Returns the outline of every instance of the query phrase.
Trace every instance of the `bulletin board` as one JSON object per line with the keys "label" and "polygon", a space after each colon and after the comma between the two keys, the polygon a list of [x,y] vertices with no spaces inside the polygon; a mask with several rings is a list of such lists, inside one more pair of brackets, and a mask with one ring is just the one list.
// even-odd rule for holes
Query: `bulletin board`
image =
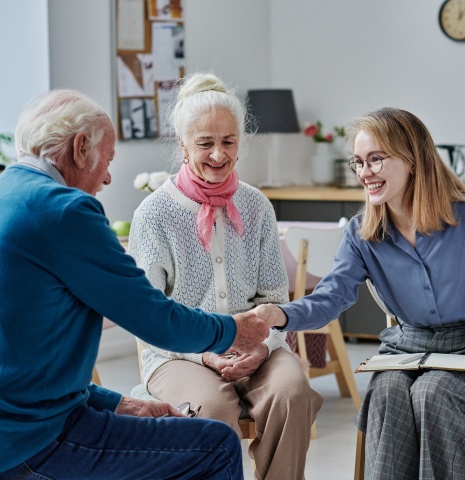
{"label": "bulletin board", "polygon": [[176,81],[184,76],[184,26],[182,0],[116,0],[116,56],[118,135],[120,140],[133,140],[153,138],[173,135],[168,117],[169,107],[174,99]]}

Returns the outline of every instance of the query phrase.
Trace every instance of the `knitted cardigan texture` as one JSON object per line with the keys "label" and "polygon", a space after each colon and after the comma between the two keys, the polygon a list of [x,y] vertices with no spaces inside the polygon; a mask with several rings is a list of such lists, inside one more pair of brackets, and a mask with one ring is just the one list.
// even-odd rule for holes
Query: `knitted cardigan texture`
{"label": "knitted cardigan texture", "polygon": [[[200,205],[186,196],[177,189],[172,176],[164,185],[145,199],[136,211],[133,219],[129,243],[129,251],[154,287],[161,289],[165,294],[186,305],[200,308],[205,311],[233,314],[246,311],[264,303],[284,303],[288,301],[288,280],[282,257],[275,213],[269,200],[257,189],[241,181],[233,199],[239,211],[245,227],[245,234],[240,238],[227,216],[224,208],[218,207],[218,213],[213,233],[210,253],[205,250],[198,237],[196,220]],[[147,345],[142,354],[144,383],[148,382],[154,371],[169,360],[180,359],[202,364],[202,354],[182,354]],[[280,347],[288,348],[285,333],[273,329],[265,342],[270,352]]]}

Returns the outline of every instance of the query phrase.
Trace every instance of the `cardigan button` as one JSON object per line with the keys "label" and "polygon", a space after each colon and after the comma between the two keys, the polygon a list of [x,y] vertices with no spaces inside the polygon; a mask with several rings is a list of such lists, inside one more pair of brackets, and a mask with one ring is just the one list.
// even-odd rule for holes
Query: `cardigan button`
{"label": "cardigan button", "polygon": [[225,298],[226,297],[226,293],[225,292],[221,292],[220,295],[221,298]]}
{"label": "cardigan button", "polygon": [[222,258],[220,257],[216,257],[216,262],[218,263],[222,263]]}

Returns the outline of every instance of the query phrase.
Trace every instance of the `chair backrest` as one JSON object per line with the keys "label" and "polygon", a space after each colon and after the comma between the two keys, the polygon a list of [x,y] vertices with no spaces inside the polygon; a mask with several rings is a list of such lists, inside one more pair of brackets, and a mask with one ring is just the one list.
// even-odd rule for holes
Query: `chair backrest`
{"label": "chair backrest", "polygon": [[367,278],[366,283],[366,284],[373,298],[378,305],[383,311],[386,315],[386,319],[387,327],[390,327],[396,325],[396,321],[392,315],[388,310],[378,293],[378,292],[372,282],[368,279]]}
{"label": "chair backrest", "polygon": [[291,226],[285,231],[284,236],[286,245],[294,259],[298,262],[301,240],[308,240],[308,253],[306,265],[307,272],[317,277],[322,277],[328,273],[331,269],[336,251],[343,236],[343,228],[348,220],[342,217],[337,227],[327,228],[319,228],[308,226]]}
{"label": "chair backrest", "polygon": [[[355,463],[354,480],[364,480],[365,456],[365,435],[359,430],[357,430],[357,434],[356,453]],[[373,298],[378,305],[384,312],[386,315],[386,322],[388,328],[392,326],[396,325],[396,320],[394,319],[381,298],[376,288],[371,281],[367,278],[366,283],[367,287]]]}

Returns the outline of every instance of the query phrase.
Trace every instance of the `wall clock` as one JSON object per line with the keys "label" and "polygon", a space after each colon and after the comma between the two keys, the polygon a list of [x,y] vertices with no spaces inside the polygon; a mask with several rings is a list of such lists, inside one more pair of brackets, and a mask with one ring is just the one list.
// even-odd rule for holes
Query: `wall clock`
{"label": "wall clock", "polygon": [[445,0],[441,6],[439,13],[439,22],[441,29],[446,36],[454,41],[463,42],[465,41],[465,0]]}

